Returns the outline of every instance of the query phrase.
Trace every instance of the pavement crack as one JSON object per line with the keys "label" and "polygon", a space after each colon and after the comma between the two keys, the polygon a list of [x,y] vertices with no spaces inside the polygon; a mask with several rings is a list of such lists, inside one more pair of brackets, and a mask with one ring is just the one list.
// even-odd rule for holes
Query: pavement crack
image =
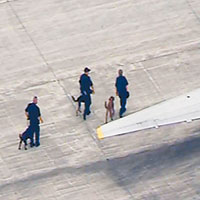
{"label": "pavement crack", "polygon": [[186,0],[186,2],[188,5],[193,14],[196,18],[200,25],[200,17],[194,9],[190,1],[188,0]]}

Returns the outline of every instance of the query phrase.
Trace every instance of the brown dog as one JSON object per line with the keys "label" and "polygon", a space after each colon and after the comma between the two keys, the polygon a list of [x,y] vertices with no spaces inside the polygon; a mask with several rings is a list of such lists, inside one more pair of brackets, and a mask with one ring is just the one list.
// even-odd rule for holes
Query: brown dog
{"label": "brown dog", "polygon": [[111,120],[113,120],[113,118],[115,113],[114,106],[114,98],[115,97],[111,96],[108,101],[108,104],[106,101],[105,104],[106,112],[105,123],[109,122],[108,121],[108,113],[109,115]]}

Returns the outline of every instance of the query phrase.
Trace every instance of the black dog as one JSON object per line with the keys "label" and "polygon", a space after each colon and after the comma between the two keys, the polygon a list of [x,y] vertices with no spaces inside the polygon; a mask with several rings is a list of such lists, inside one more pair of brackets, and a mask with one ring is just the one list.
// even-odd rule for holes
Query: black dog
{"label": "black dog", "polygon": [[78,116],[78,112],[82,113],[81,112],[81,103],[84,103],[85,102],[84,97],[83,95],[80,95],[76,100],[74,96],[72,96],[72,99],[74,102],[78,102],[78,107],[76,111],[76,116]]}
{"label": "black dog", "polygon": [[20,138],[19,145],[18,149],[21,150],[22,141],[24,144],[24,149],[27,150],[27,139],[30,139],[30,126],[21,134],[19,134],[19,140]]}

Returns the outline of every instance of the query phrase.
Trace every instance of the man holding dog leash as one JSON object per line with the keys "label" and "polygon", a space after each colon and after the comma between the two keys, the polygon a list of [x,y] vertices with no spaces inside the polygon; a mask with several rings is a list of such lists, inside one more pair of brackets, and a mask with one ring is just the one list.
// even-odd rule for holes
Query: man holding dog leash
{"label": "man holding dog leash", "polygon": [[90,111],[91,99],[91,94],[94,94],[94,90],[93,83],[89,75],[90,70],[91,71],[87,66],[84,70],[84,72],[81,76],[79,81],[80,85],[81,95],[82,93],[84,104],[85,102],[85,107],[83,117],[84,120],[86,120],[86,115],[88,115],[92,112]]}
{"label": "man holding dog leash", "polygon": [[125,111],[126,111],[126,105],[128,96],[129,98],[129,93],[127,89],[128,83],[128,82],[125,76],[123,76],[123,71],[121,68],[118,72],[118,78],[117,76],[115,84],[116,90],[116,96],[119,96],[120,100],[120,104],[121,106],[119,114],[120,118],[122,118]]}
{"label": "man holding dog leash", "polygon": [[[25,110],[25,114],[28,120],[30,120],[30,124],[28,129],[29,135],[31,141],[30,145],[32,146],[30,147],[36,146],[37,148],[40,144],[40,129],[39,124],[40,122],[43,123],[43,120],[41,116],[40,109],[36,104],[38,103],[38,99],[36,96],[33,98],[33,102],[28,104],[27,108]],[[33,138],[35,132],[35,144]]]}

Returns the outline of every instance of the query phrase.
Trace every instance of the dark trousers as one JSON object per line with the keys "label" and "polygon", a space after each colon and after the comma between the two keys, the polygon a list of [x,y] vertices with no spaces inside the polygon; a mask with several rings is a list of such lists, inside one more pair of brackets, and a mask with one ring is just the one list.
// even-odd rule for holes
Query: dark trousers
{"label": "dark trousers", "polygon": [[22,139],[24,142],[26,146],[27,144],[27,140],[29,137],[30,141],[30,145],[33,146],[34,144],[34,132],[35,134],[35,145],[38,146],[40,145],[40,129],[39,124],[30,124],[28,128],[22,133]]}
{"label": "dark trousers", "polygon": [[91,96],[89,95],[84,95],[84,97],[85,107],[83,116],[84,120],[86,119],[86,115],[89,115],[91,111],[90,110],[91,100]]}
{"label": "dark trousers", "polygon": [[121,118],[123,114],[126,110],[127,96],[128,95],[121,95],[119,96],[120,100],[120,104],[121,106],[119,115],[120,115]]}
{"label": "dark trousers", "polygon": [[34,132],[35,134],[35,145],[38,146],[40,145],[40,129],[39,124],[30,124],[30,134],[32,139],[31,140],[31,145],[34,145]]}
{"label": "dark trousers", "polygon": [[36,146],[40,145],[40,128],[39,124],[37,125],[35,125],[31,128],[33,128],[33,135],[35,132],[35,144]]}

